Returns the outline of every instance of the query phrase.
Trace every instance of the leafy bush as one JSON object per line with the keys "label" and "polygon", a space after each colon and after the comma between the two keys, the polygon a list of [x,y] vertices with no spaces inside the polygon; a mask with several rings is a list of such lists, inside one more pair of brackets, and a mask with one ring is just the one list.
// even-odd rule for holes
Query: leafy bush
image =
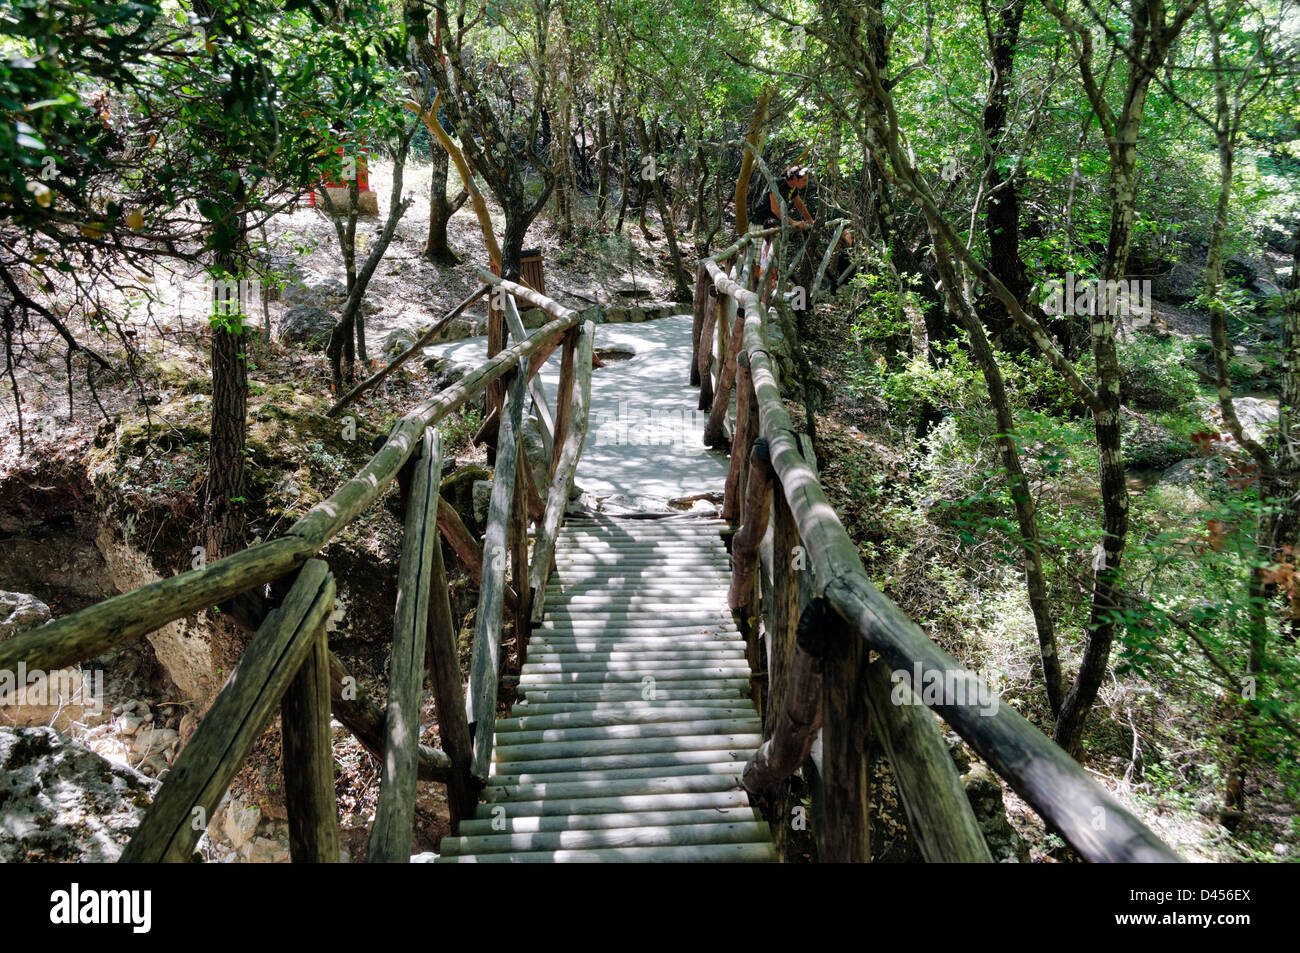
{"label": "leafy bush", "polygon": [[1174,410],[1184,407],[1199,395],[1200,389],[1197,376],[1191,365],[1191,349],[1177,338],[1162,339],[1145,336],[1136,336],[1119,342],[1119,359],[1121,367],[1121,396],[1124,402],[1133,407],[1150,410]]}

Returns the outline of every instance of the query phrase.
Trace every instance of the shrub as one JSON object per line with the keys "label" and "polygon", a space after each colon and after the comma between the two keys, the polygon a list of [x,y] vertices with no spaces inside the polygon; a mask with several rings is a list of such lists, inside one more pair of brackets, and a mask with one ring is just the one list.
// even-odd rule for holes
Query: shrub
{"label": "shrub", "polygon": [[1123,401],[1132,407],[1150,410],[1174,410],[1184,407],[1201,393],[1197,376],[1191,365],[1192,356],[1190,348],[1177,338],[1160,339],[1144,336],[1136,336],[1119,343],[1119,359],[1121,367],[1121,396]]}

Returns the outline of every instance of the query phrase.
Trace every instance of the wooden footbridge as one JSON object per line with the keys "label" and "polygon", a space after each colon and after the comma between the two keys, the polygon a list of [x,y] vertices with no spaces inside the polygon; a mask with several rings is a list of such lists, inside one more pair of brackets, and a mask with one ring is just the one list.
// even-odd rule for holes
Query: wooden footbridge
{"label": "wooden footbridge", "polygon": [[[489,357],[480,367],[403,417],[364,468],[278,538],[118,596],[0,645],[0,670],[53,670],[78,663],[185,616],[218,606],[254,632],[243,657],[176,761],[121,860],[188,861],[208,821],[259,736],[279,713],[292,858],[334,863],[340,856],[330,728],[331,714],[383,761],[367,860],[407,862],[411,854],[417,778],[446,784],[453,830],[440,849],[444,861],[755,861],[779,859],[801,805],[789,802],[787,779],[803,769],[815,793],[808,821],[821,861],[869,861],[870,796],[865,750],[869,731],[889,757],[913,839],[926,861],[987,861],[991,859],[934,716],[910,688],[943,686],[923,699],[1084,858],[1093,861],[1176,861],[1181,859],[1011,707],[980,704],[990,692],[874,587],[818,481],[815,461],[790,422],[768,346],[769,309],[754,291],[755,232],[701,264],[697,278],[691,378],[710,417],[704,438],[731,450],[722,519],[564,517],[587,427],[593,344],[602,311],[573,312],[533,289],[482,271],[483,287],[444,321],[484,294],[490,295]],[[319,554],[328,541],[396,483],[400,486],[405,523],[385,706],[343,690],[349,679],[326,641],[336,582]],[[480,546],[440,497],[439,420],[486,391],[496,463],[485,536]],[[468,686],[461,678],[440,536],[480,585]],[[531,399],[550,443],[550,481],[544,499],[520,462],[523,410]],[[426,679],[435,699],[441,749],[419,744],[421,704]],[[561,347],[559,384],[552,409],[535,375]],[[545,310],[550,322],[527,335],[516,302]],[[508,614],[519,670],[507,672],[502,639]],[[508,714],[497,710],[503,682],[517,693]]]}

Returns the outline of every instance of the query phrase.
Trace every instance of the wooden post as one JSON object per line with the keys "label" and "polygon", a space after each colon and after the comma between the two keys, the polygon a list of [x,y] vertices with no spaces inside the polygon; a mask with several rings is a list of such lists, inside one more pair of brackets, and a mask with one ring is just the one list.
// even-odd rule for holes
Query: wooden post
{"label": "wooden post", "polygon": [[467,705],[473,744],[472,774],[477,778],[485,780],[488,776],[499,679],[501,668],[501,627],[508,547],[508,532],[514,493],[519,430],[525,394],[526,369],[519,369],[511,379],[502,415],[501,438],[490,500],[484,548],[484,566],[477,610]]}
{"label": "wooden post", "polygon": [[[529,362],[528,389],[537,412],[545,453],[548,458],[552,455],[553,434],[555,425],[540,380],[536,376],[542,365],[540,359],[535,358]],[[514,299],[508,295],[504,295],[503,308],[509,331],[517,342],[527,339],[527,332],[524,327]]]}
{"label": "wooden post", "polygon": [[728,442],[725,430],[726,419],[729,408],[732,389],[737,376],[737,360],[743,336],[744,314],[737,308],[732,307],[733,316],[731,330],[712,408],[704,430],[703,440],[706,445],[715,449],[727,446]]}
{"label": "wooden post", "polygon": [[741,351],[737,358],[736,394],[737,398],[735,425],[732,439],[728,473],[724,486],[724,499],[721,516],[735,527],[740,520],[742,477],[745,471],[745,463],[756,435],[749,428],[751,418],[750,409],[753,399],[753,393],[747,352]]}
{"label": "wooden post", "polygon": [[[481,586],[482,566],[482,553],[480,547],[452,505],[444,498],[440,498],[437,519],[438,527],[441,533],[461,561],[475,588]],[[504,596],[506,608],[513,611],[517,604],[517,596],[513,588],[507,588]]]}
{"label": "wooden post", "polygon": [[282,759],[291,856],[294,862],[338,863],[340,859],[338,814],[334,783],[334,761],[332,753],[330,671],[329,653],[324,624],[317,631],[310,650],[281,701]]}
{"label": "wooden post", "polygon": [[[759,650],[759,638],[757,586],[758,549],[767,529],[772,489],[772,474],[766,441],[760,438],[753,445],[750,470],[744,503],[743,522],[732,542],[732,575],[729,593],[729,606],[737,618],[746,643],[746,654],[752,672],[757,677],[764,669],[762,654]],[[762,702],[756,677],[751,684],[756,707]]]}
{"label": "wooden post", "polygon": [[189,862],[196,844],[233,779],[316,642],[319,630],[334,607],[335,584],[326,564],[320,560],[307,560],[282,605],[268,614],[231,677],[213,703],[188,745],[182,750],[134,836],[121,855],[122,862]]}
{"label": "wooden post", "polygon": [[[472,744],[466,715],[464,690],[461,677],[455,625],[449,601],[449,592],[441,545],[432,548],[429,578],[429,607],[426,637],[426,660],[435,700],[439,734],[443,748],[452,761],[453,772],[447,783],[448,804],[453,834],[457,833],[459,823],[472,817],[477,797],[477,786],[473,783],[471,772]],[[439,513],[451,505],[439,498]]]}
{"label": "wooden post", "polygon": [[522,445],[522,434],[516,451],[518,462],[515,468],[515,485],[510,532],[511,566],[511,577],[519,597],[513,616],[517,658],[521,671],[525,662],[530,631],[531,594],[529,588],[528,545],[529,501],[528,488],[533,485],[533,478]]}
{"label": "wooden post", "polygon": [[710,299],[717,292],[713,289],[706,264],[702,262],[698,265],[693,300],[692,355],[689,373],[689,386],[700,386],[699,356],[700,341],[705,315]]}
{"label": "wooden post", "polygon": [[565,335],[556,399],[554,441],[548,476],[553,479],[557,470],[569,429],[574,387],[574,367],[579,329],[575,328]]}
{"label": "wooden post", "polygon": [[710,410],[713,399],[713,382],[711,370],[713,359],[714,326],[717,320],[721,304],[729,299],[716,296],[709,296],[700,334],[698,352],[698,372],[700,380],[699,385],[700,389],[698,405],[698,410]]}
{"label": "wooden post", "polygon": [[823,721],[823,659],[826,648],[826,616],[829,610],[824,600],[814,600],[804,611],[799,620],[797,638],[791,656],[787,689],[782,694],[781,707],[772,707],[769,720],[772,727],[770,735],[744,769],[742,780],[748,790],[757,794],[765,794],[775,789],[800,767],[809,753]]}
{"label": "wooden post", "polygon": [[541,622],[545,607],[546,585],[551,569],[558,530],[568,501],[587,430],[594,341],[594,323],[588,320],[582,327],[576,342],[571,407],[563,441],[547,495],[545,515],[535,537],[529,583],[533,599],[532,621]]}
{"label": "wooden post", "polygon": [[[348,676],[339,659],[332,652],[328,653],[331,709],[334,716],[376,759],[384,758],[386,712],[374,704],[369,697],[357,693],[355,680]],[[418,776],[421,780],[445,782],[451,777],[452,761],[442,750],[421,744],[418,749]]]}
{"label": "wooden post", "polygon": [[799,577],[806,574],[806,560],[795,551],[799,544],[798,530],[787,501],[777,480],[772,497],[772,593],[771,622],[766,633],[769,657],[765,730],[769,738],[775,729],[775,714],[784,710],[792,657],[795,649],[795,635],[801,609]]}
{"label": "wooden post", "polygon": [[866,749],[868,723],[863,678],[867,651],[861,637],[846,625],[836,612],[826,612],[825,630],[827,642],[823,665],[822,771],[819,788],[821,800],[816,829],[819,857],[822,862],[865,862],[870,860],[870,782]]}
{"label": "wooden post", "polygon": [[992,862],[991,855],[976,820],[953,761],[933,715],[904,682],[895,686],[888,663],[880,659],[866,667],[866,697],[878,736],[891,764],[914,841],[926,862]]}
{"label": "wooden post", "polygon": [[[505,319],[502,304],[509,296],[498,286],[488,296],[487,358],[490,359],[504,349],[506,336]],[[485,418],[500,417],[506,386],[503,380],[498,379],[488,386]],[[498,435],[494,430],[487,438],[489,463],[494,464]],[[480,435],[485,432],[481,428]]]}
{"label": "wooden post", "polygon": [[371,829],[367,862],[409,862],[413,833],[422,696],[433,549],[441,544],[436,525],[441,470],[441,448],[437,429],[428,427],[423,435],[421,456],[414,460],[410,495],[406,513],[400,563],[387,706],[385,755],[382,763],[376,817]]}

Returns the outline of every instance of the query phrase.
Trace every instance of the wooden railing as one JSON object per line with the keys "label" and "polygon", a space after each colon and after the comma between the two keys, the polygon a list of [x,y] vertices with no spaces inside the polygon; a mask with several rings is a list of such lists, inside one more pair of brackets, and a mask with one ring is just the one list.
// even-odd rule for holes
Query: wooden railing
{"label": "wooden railing", "polygon": [[[752,664],[767,654],[766,741],[743,773],[749,791],[776,800],[778,833],[789,825],[789,809],[781,801],[783,782],[806,762],[821,733],[816,831],[821,860],[869,860],[869,778],[865,752],[869,723],[890,761],[914,840],[926,861],[988,861],[989,853],[935,719],[919,702],[924,699],[1081,857],[1091,861],[1168,862],[1182,859],[1088,776],[1074,760],[1009,706],[986,703],[997,697],[988,686],[925,636],[920,627],[873,585],[852,542],[823,491],[812,461],[786,410],[767,338],[770,310],[753,288],[751,263],[759,240],[774,232],[752,232],[698,266],[691,384],[700,384],[700,409],[711,410],[707,440],[725,444],[722,426],[733,389],[737,403],[723,513],[736,525],[730,602],[746,637]],[[769,578],[762,579],[757,550],[770,525],[773,539]],[[760,614],[758,588],[765,583],[770,589],[766,612]],[[759,648],[761,614],[767,653]]]}
{"label": "wooden railing", "polygon": [[[331,712],[382,760],[379,796],[367,860],[407,862],[411,853],[416,777],[446,783],[453,826],[470,815],[487,772],[500,669],[503,606],[512,608],[521,661],[525,651],[532,602],[543,599],[558,530],[585,435],[597,309],[579,314],[524,286],[482,272],[485,286],[451,312],[457,314],[485,291],[500,296],[493,311],[504,316],[515,343],[503,348],[506,328],[496,328],[488,359],[471,373],[399,419],[382,446],[358,473],[276,539],[107,600],[0,645],[0,670],[52,670],[76,664],[201,610],[220,606],[256,632],[190,741],[182,750],[121,858],[125,862],[187,861],[225,793],[277,709],[281,714],[286,803],[293,861],[338,862],[339,840],[330,733]],[[327,647],[326,622],[334,607],[335,579],[317,555],[329,540],[379,498],[396,478],[404,492],[405,516],[386,711],[345,691],[346,672]],[[505,404],[490,409],[500,424],[486,542],[482,552],[440,495],[441,453],[437,422],[495,384]],[[439,530],[480,585],[469,696],[464,696]],[[548,497],[538,502],[531,570],[528,561],[529,494],[538,496],[519,444],[526,389],[537,408],[551,453]],[[426,669],[432,684],[443,751],[419,744],[421,699]],[[557,405],[552,415],[535,375],[549,355],[564,346]],[[513,299],[541,308],[551,321],[526,336]],[[507,597],[505,553],[513,557],[514,598]],[[365,388],[360,386],[332,410],[336,412]],[[260,594],[272,584],[270,601]]]}

